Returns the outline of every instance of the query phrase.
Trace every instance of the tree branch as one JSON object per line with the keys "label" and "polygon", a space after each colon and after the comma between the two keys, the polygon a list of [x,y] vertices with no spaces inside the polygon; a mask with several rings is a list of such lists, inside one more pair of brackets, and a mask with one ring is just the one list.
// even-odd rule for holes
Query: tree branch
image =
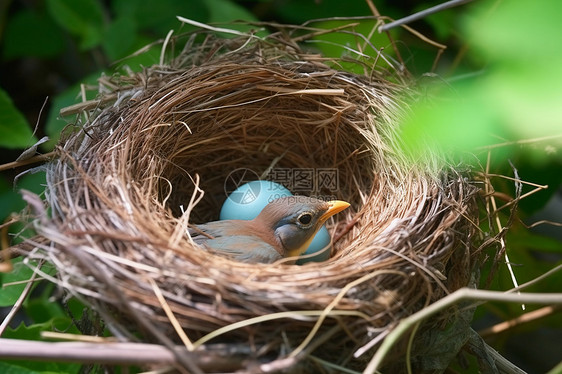
{"label": "tree branch", "polygon": [[393,346],[416,324],[437,313],[463,300],[492,301],[519,303],[528,303],[553,304],[557,305],[562,304],[562,293],[519,293],[515,294],[507,292],[489,291],[465,288],[462,288],[443,298],[402,320],[398,325],[385,339],[365,369],[363,374],[374,374],[381,365],[384,359],[390,351]]}
{"label": "tree branch", "polygon": [[385,32],[397,26],[403,25],[423,18],[429,15],[449,8],[467,3],[473,0],[451,0],[446,2],[424,10],[400,19],[381,26],[379,29],[379,32]]}
{"label": "tree branch", "polygon": [[84,364],[139,365],[152,364],[171,365],[177,365],[176,356],[178,352],[202,370],[207,371],[235,370],[242,368],[248,364],[240,354],[242,352],[234,352],[225,355],[224,350],[218,349],[216,351],[203,349],[192,352],[187,351],[183,346],[178,346],[175,353],[161,345],[137,343],[111,342],[98,343],[80,342],[47,342],[0,338],[0,361],[8,359],[20,359],[38,361],[63,362],[75,362]]}

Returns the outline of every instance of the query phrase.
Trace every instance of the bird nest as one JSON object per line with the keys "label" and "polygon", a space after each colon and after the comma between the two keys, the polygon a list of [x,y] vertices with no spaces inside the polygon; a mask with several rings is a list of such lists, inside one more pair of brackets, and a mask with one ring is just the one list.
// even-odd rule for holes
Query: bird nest
{"label": "bird nest", "polygon": [[[458,169],[451,168],[435,154],[413,164],[401,149],[398,124],[415,92],[393,63],[376,50],[335,60],[301,47],[286,33],[275,33],[267,37],[243,36],[225,39],[200,31],[166,42],[167,53],[185,43],[185,49],[169,60],[136,73],[101,77],[98,98],[66,110],[81,112],[76,124],[66,130],[47,169],[46,202],[51,214],[36,219],[36,230],[49,241],[31,253],[56,265],[60,285],[96,309],[114,335],[122,339],[141,339],[168,345],[182,343],[196,352],[204,370],[267,372],[288,367],[295,371],[318,372],[319,368],[340,367],[362,370],[382,338],[405,317],[461,287],[469,285],[475,259],[476,189]],[[280,182],[296,193],[349,201],[352,207],[332,218],[327,225],[333,239],[331,258],[325,262],[256,264],[242,263],[210,253],[195,245],[189,235],[188,225],[217,219],[220,207],[244,173]],[[442,313],[425,328],[445,326],[452,313]],[[223,359],[201,361],[206,355]],[[390,366],[404,359],[399,353]],[[423,327],[416,338],[423,339]]]}

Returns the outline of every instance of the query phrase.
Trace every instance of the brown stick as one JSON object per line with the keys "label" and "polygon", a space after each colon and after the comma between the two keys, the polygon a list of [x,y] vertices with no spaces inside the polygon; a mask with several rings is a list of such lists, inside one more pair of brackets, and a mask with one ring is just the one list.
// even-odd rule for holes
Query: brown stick
{"label": "brown stick", "polygon": [[[21,359],[37,361],[66,362],[76,362],[84,364],[141,365],[148,364],[177,365],[176,354],[164,346],[153,344],[113,342],[99,343],[77,342],[49,342],[12,339],[0,339],[0,360]],[[184,357],[203,370],[208,371],[224,370],[229,367],[239,368],[241,359],[235,356],[224,356],[216,352],[189,352],[182,347],[178,347]]]}
{"label": "brown stick", "polygon": [[11,339],[0,339],[0,358],[5,359],[21,359],[43,361],[54,361],[107,364],[147,364],[151,363],[174,364],[175,360],[174,354],[164,346],[150,344],[128,343],[111,343],[55,342],[46,342]]}
{"label": "brown stick", "polygon": [[53,156],[54,156],[55,152],[53,152],[55,151],[44,154],[35,156],[28,159],[23,160],[19,161],[15,161],[0,165],[0,171],[2,171],[26,165],[45,161],[49,159]]}
{"label": "brown stick", "polygon": [[532,311],[510,320],[502,322],[488,328],[479,331],[479,335],[480,335],[484,338],[504,332],[510,329],[515,327],[526,323],[533,322],[546,317],[555,313],[561,309],[562,307],[558,305],[549,305],[536,310]]}

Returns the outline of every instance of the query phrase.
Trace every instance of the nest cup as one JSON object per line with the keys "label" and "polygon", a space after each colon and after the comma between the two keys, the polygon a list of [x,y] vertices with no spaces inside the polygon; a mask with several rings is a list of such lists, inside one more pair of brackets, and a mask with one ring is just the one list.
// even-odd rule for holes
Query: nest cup
{"label": "nest cup", "polygon": [[[138,74],[100,78],[101,94],[94,109],[84,106],[78,125],[64,135],[57,149],[57,158],[47,165],[47,202],[53,217],[37,221],[37,230],[53,244],[40,249],[57,268],[61,285],[96,309],[116,336],[127,340],[140,331],[148,341],[184,343],[204,357],[212,346],[224,358],[223,372],[253,367],[262,372],[271,363],[313,373],[326,363],[362,370],[380,340],[398,321],[469,282],[471,272],[475,189],[457,172],[434,156],[413,165],[401,151],[397,127],[412,91],[396,71],[390,75],[374,63],[380,56],[356,62],[365,74],[341,71],[340,61],[305,51],[278,33],[263,39],[252,37],[219,39],[198,31],[188,38],[187,49],[165,65],[155,65]],[[188,224],[216,220],[236,171],[249,170],[264,179],[280,180],[280,171],[314,176],[313,184],[304,188],[291,178],[293,192],[348,201],[352,206],[327,222],[334,244],[329,261],[302,265],[241,263],[205,252],[192,243],[187,232]],[[321,183],[318,172],[325,172],[337,178]],[[442,315],[431,325],[441,325],[450,317]],[[204,43],[192,44],[202,34],[206,37]],[[213,361],[202,368],[213,372]]]}

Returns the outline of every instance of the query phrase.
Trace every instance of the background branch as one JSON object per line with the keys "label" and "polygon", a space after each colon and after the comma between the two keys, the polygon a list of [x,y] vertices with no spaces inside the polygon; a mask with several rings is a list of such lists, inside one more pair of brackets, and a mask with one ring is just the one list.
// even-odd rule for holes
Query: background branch
{"label": "background branch", "polygon": [[242,351],[227,355],[221,350],[201,349],[194,352],[187,351],[184,347],[178,346],[175,353],[161,345],[138,343],[108,342],[101,343],[81,342],[50,342],[9,339],[0,339],[0,361],[11,359],[56,362],[77,362],[83,364],[140,365],[157,364],[174,366],[178,364],[176,357],[179,353],[204,371],[218,371],[235,367],[240,367],[242,360],[239,355]]}

